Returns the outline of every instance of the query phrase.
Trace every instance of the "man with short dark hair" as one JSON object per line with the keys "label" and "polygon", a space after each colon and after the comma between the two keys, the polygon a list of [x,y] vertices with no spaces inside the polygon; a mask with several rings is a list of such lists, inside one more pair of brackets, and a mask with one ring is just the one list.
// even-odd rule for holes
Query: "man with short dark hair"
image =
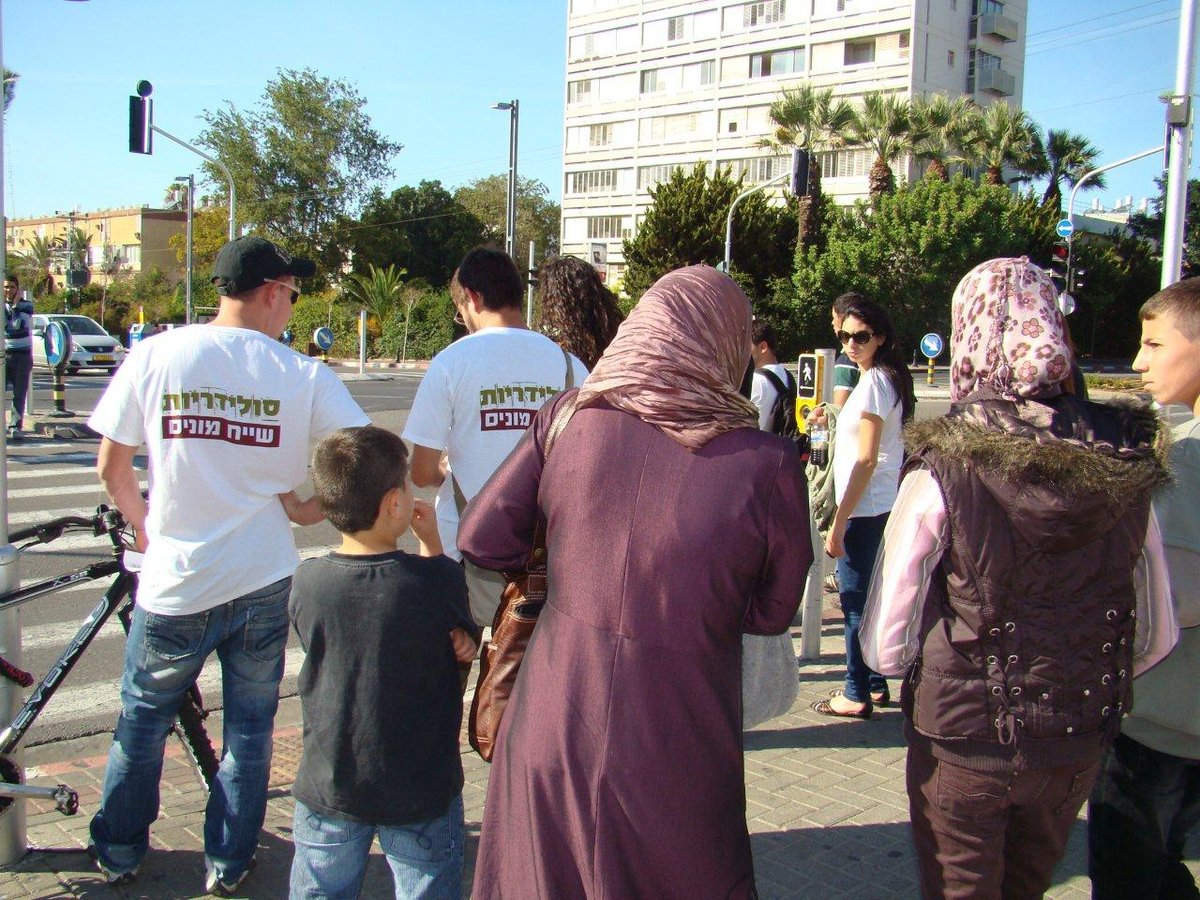
{"label": "man with short dark hair", "polygon": [[[460,560],[456,540],[460,512],[514,447],[540,407],[562,389],[580,385],[588,373],[582,363],[542,335],[527,328],[522,309],[523,281],[511,257],[499,250],[483,246],[467,253],[450,283],[457,316],[469,333],[435,356],[419,388],[402,436],[413,444],[411,478],[418,487],[439,487],[436,507],[440,535],[446,554]],[[471,614],[480,627],[490,626],[504,585],[499,575],[467,565]]]}
{"label": "man with short dark hair", "polygon": [[4,278],[5,352],[5,387],[12,390],[12,407],[7,413],[7,425],[14,437],[21,432],[33,364],[32,351],[32,305],[21,298],[18,276],[9,272]]}
{"label": "man with short dark hair", "polygon": [[772,326],[765,322],[756,320],[752,334],[752,358],[755,369],[752,382],[750,399],[759,410],[759,429],[779,433],[775,427],[776,409],[779,402],[794,402],[795,392],[795,379],[777,357],[778,345],[776,334]]}
{"label": "man with short dark hair", "polygon": [[[310,443],[339,428],[367,424],[367,419],[337,377],[327,368],[278,342],[300,292],[295,279],[313,275],[316,266],[259,237],[243,237],[225,245],[216,258],[213,281],[221,295],[218,315],[210,323],[176,329],[134,346],[88,421],[103,436],[98,457],[98,474],[111,499],[134,529],[137,548],[144,553],[136,605],[126,648],[121,711],[108,761],[102,803],[91,823],[91,850],[109,883],[130,882],[147,850],[150,825],[157,816],[164,744],[183,695],[214,651],[221,661],[224,709],[222,763],[204,818],[206,892],[230,896],[251,868],[265,811],[274,719],[283,669],[290,579],[299,561],[288,519],[308,525],[322,518],[315,500],[301,503],[292,490],[306,479]],[[133,458],[144,441],[153,480],[148,502],[141,495]]]}

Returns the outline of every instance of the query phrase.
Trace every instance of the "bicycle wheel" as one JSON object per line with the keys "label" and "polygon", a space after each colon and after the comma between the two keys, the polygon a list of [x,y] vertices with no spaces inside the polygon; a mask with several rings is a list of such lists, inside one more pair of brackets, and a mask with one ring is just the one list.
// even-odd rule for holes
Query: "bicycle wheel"
{"label": "bicycle wheel", "polygon": [[219,760],[203,722],[208,713],[196,704],[194,696],[194,685],[185,695],[179,710],[174,730],[200,776],[206,788],[211,792],[214,785],[219,767]]}

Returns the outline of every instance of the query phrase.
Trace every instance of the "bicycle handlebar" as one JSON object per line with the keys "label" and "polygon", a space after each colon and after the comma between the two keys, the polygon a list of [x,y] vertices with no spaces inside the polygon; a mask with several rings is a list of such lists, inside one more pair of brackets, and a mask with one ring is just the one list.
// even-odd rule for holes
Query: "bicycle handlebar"
{"label": "bicycle handlebar", "polygon": [[48,544],[70,531],[88,530],[96,537],[107,534],[111,537],[115,546],[120,546],[120,533],[126,523],[118,510],[101,505],[95,515],[89,517],[77,516],[68,516],[57,518],[45,523],[9,533],[9,543],[15,544],[27,540],[26,547],[35,544]]}

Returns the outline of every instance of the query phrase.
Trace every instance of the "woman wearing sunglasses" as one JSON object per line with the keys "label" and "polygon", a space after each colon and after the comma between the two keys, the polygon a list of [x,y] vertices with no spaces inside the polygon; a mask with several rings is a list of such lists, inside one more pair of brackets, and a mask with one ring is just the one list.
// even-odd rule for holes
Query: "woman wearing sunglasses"
{"label": "woman wearing sunglasses", "polygon": [[888,516],[896,497],[903,452],[900,428],[912,417],[915,406],[913,380],[901,354],[889,316],[881,306],[858,295],[846,295],[845,311],[837,336],[845,352],[862,374],[838,416],[838,437],[833,449],[833,470],[837,508],[826,542],[826,553],[837,560],[837,574],[845,632],[847,671],[844,687],[812,705],[814,710],[824,715],[862,719],[870,718],[875,705],[884,705],[891,699],[886,680],[865,665],[859,644],[858,631],[874,562]]}

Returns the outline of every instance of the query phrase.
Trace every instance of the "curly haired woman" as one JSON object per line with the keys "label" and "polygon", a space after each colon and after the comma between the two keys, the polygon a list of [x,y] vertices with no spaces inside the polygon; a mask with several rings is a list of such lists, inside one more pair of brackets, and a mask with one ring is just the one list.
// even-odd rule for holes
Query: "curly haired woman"
{"label": "curly haired woman", "polygon": [[537,272],[537,297],[540,309],[540,328],[569,352],[579,358],[590,371],[614,337],[623,318],[614,294],[605,286],[595,268],[583,260],[573,257],[552,257],[542,263]]}

